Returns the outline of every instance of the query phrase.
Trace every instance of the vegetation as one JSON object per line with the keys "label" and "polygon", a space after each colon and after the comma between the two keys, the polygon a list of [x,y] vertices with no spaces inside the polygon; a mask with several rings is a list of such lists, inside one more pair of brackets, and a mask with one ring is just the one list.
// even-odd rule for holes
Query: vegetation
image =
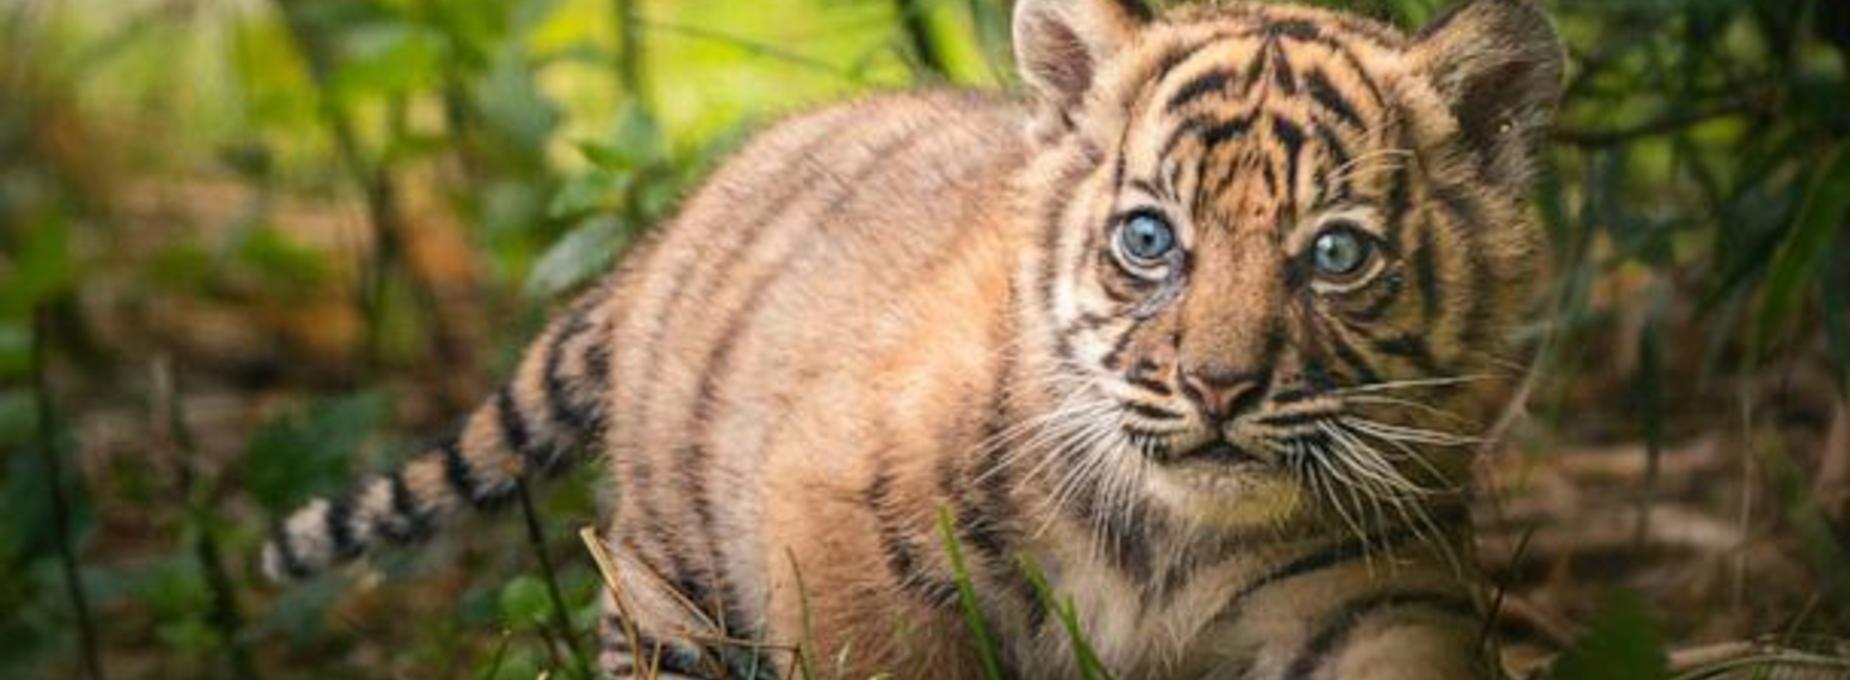
{"label": "vegetation", "polygon": [[[1008,87],[1007,0],[62,0],[0,2],[0,641],[0,677],[575,676],[583,668],[600,577],[574,532],[596,514],[589,478],[547,485],[509,519],[482,522],[483,530],[287,590],[262,585],[252,559],[272,518],[357,471],[379,468],[444,427],[505,370],[552,305],[593,278],[741,136],[787,111],[872,90],[927,84]],[[1500,590],[1495,628],[1511,665],[1568,678],[1711,677],[1784,665],[1843,674],[1850,617],[1850,73],[1850,5],[1838,0],[1551,0],[1573,57],[1565,109],[1536,205],[1551,234],[1558,282],[1524,334],[1538,354],[1524,396],[1483,468],[1480,555]],[[1412,27],[1433,16],[1443,0],[1328,0]],[[1080,613],[1045,593],[1073,633]]]}

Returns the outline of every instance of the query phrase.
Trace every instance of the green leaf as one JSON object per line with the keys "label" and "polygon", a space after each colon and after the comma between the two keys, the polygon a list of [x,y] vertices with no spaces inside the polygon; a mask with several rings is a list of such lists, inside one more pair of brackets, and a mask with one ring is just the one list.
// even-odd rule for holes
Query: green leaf
{"label": "green leaf", "polygon": [[477,89],[476,104],[489,125],[508,139],[514,146],[525,149],[539,149],[545,146],[562,117],[558,107],[541,95],[534,80],[534,65],[528,63],[523,44],[515,42],[504,45],[494,56],[486,78]]}
{"label": "green leaf", "polygon": [[1671,677],[1668,662],[1662,650],[1662,640],[1657,623],[1653,620],[1643,597],[1632,591],[1620,591],[1605,604],[1594,617],[1590,626],[1555,662],[1550,676],[1557,680],[1660,680]]}
{"label": "green leaf", "polygon": [[69,231],[63,218],[50,217],[30,225],[25,231],[22,244],[17,253],[8,253],[5,260],[8,266],[0,269],[0,318],[22,318],[38,302],[60,293],[75,280],[77,272],[70,255]]}
{"label": "green leaf", "polygon": [[337,89],[348,95],[375,93],[403,93],[439,82],[440,66],[448,50],[447,43],[442,34],[427,27],[400,21],[382,21],[352,29],[344,37],[342,49],[344,59],[336,71],[333,81]]}
{"label": "green leaf", "polygon": [[30,390],[22,388],[0,390],[0,447],[11,448],[27,442],[35,435],[37,419],[37,406],[34,393]]}
{"label": "green leaf", "polygon": [[499,600],[503,623],[510,626],[522,628],[544,625],[550,615],[551,605],[545,584],[534,576],[522,574],[506,584],[501,590]]}
{"label": "green leaf", "polygon": [[569,219],[597,212],[609,211],[618,206],[634,178],[632,173],[620,170],[597,169],[567,181],[553,197],[548,207],[548,216],[554,219]]}
{"label": "green leaf", "polygon": [[286,511],[313,495],[329,492],[345,484],[354,451],[375,432],[388,413],[388,401],[382,393],[368,392],[316,403],[304,412],[289,411],[264,424],[248,442],[243,463],[247,488],[255,499],[273,514]]}
{"label": "green leaf", "polygon": [[31,363],[31,333],[26,322],[22,321],[8,321],[0,320],[0,379],[26,375]]}
{"label": "green leaf", "polygon": [[[0,482],[0,559],[16,565],[24,565],[38,558],[52,555],[57,546],[48,471],[43,454],[37,443],[9,450],[4,475]],[[94,516],[85,487],[73,472],[68,461],[62,466],[63,478],[57,481],[66,488],[72,541],[79,545],[93,522]],[[69,452],[71,448],[66,441],[59,446],[60,452]]]}
{"label": "green leaf", "polygon": [[1755,339],[1758,347],[1766,347],[1791,323],[1805,291],[1805,286],[1812,278],[1832,240],[1850,217],[1850,152],[1841,144],[1829,152],[1814,174],[1805,199],[1786,237],[1775,254],[1768,275],[1755,327]]}
{"label": "green leaf", "polygon": [[525,286],[526,295],[536,298],[550,298],[593,279],[608,268],[625,241],[623,222],[611,216],[598,216],[585,221],[557,241],[538,259],[528,277]]}

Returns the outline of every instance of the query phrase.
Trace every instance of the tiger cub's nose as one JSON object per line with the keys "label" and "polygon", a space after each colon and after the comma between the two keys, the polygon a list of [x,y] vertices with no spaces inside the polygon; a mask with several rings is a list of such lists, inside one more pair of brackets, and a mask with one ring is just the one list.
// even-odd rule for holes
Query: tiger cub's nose
{"label": "tiger cub's nose", "polygon": [[1208,420],[1217,425],[1251,410],[1263,396],[1267,380],[1266,371],[1237,371],[1222,364],[1206,364],[1185,369],[1182,373],[1182,390],[1197,406]]}

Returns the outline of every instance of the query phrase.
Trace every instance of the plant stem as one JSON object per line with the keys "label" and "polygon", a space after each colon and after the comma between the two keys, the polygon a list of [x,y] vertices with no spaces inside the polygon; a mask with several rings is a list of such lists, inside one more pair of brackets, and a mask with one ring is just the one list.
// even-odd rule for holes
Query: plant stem
{"label": "plant stem", "polygon": [[530,547],[537,559],[554,609],[554,624],[557,628],[560,638],[571,653],[577,673],[582,677],[591,677],[579,648],[575,633],[572,628],[569,613],[560,589],[554,567],[545,545],[544,536],[537,511],[532,501],[526,476],[522,476],[517,479],[517,489]]}
{"label": "plant stem", "polygon": [[179,491],[187,503],[188,522],[196,529],[197,535],[194,551],[212,596],[211,622],[224,642],[226,657],[232,676],[241,680],[254,680],[258,677],[250,655],[248,645],[242,634],[243,618],[238,606],[235,589],[226,569],[218,541],[218,533],[213,523],[212,493],[202,489],[193,463],[196,453],[193,436],[185,421],[179,393],[170,365],[164,359],[155,363],[153,380],[156,400],[152,415],[157,419],[165,419],[164,425],[157,425],[157,429],[165,432],[167,443],[172,446],[179,478]]}
{"label": "plant stem", "polygon": [[51,499],[55,538],[68,594],[77,618],[82,654],[86,676],[95,680],[104,678],[97,646],[96,633],[90,614],[87,592],[80,577],[79,564],[71,539],[72,527],[70,501],[66,494],[59,441],[59,430],[47,373],[50,314],[48,306],[42,302],[34,310],[31,363],[37,403],[39,446],[45,467]]}
{"label": "plant stem", "polygon": [[625,95],[629,97],[644,110],[650,110],[644,90],[646,86],[642,72],[644,49],[643,34],[635,8],[636,0],[612,0],[612,14],[619,42],[615,57],[614,67],[619,87]]}

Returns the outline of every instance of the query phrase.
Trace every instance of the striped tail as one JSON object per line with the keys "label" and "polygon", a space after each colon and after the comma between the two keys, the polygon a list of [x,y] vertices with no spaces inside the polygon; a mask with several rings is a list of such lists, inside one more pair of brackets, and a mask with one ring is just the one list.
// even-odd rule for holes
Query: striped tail
{"label": "striped tail", "polygon": [[401,545],[426,538],[464,508],[491,510],[514,496],[523,478],[535,472],[560,472],[585,457],[579,454],[601,434],[610,359],[610,328],[604,295],[592,294],[551,325],[527,350],[514,377],[466,417],[459,431],[413,457],[388,474],[367,477],[339,496],[314,499],[293,511],[276,529],[262,552],[262,567],[270,578],[280,581],[303,578],[361,556],[384,538]]}

